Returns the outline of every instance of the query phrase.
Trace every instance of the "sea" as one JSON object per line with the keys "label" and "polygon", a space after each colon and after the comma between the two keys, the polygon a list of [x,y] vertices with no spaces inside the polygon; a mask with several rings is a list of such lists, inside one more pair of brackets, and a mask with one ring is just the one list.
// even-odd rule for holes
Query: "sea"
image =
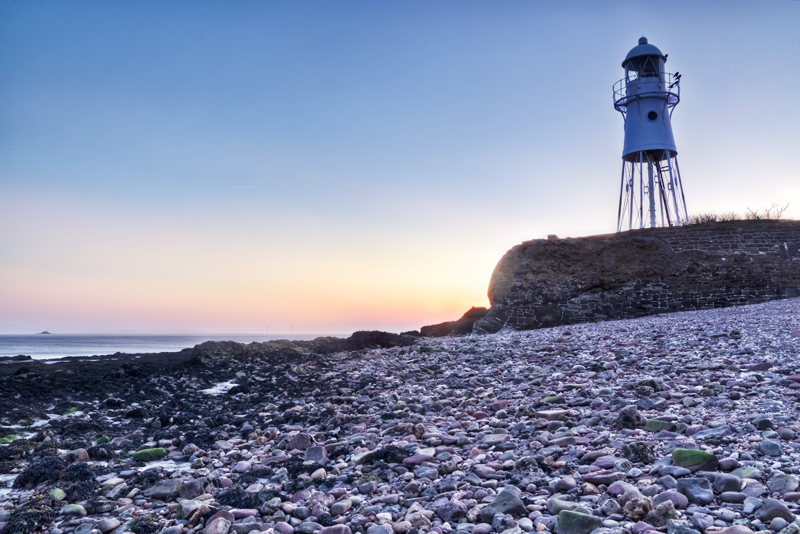
{"label": "sea", "polygon": [[109,355],[119,352],[129,354],[176,352],[209,341],[233,341],[241,343],[260,342],[281,339],[296,341],[303,340],[311,340],[321,336],[348,337],[351,333],[335,333],[269,334],[129,334],[60,334],[56,333],[23,335],[0,334],[0,357],[7,357],[25,355],[37,360],[52,360],[60,358],[77,356],[82,357]]}

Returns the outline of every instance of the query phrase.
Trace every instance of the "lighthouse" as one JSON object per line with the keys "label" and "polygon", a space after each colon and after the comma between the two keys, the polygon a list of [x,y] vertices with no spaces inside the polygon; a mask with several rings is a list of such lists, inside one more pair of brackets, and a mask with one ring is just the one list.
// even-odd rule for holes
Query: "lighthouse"
{"label": "lighthouse", "polygon": [[680,226],[688,223],[688,216],[677,157],[677,150],[672,130],[671,119],[674,109],[680,100],[680,73],[670,74],[664,68],[667,58],[657,47],[649,43],[645,37],[641,37],[636,45],[627,55],[622,64],[626,76],[613,86],[614,108],[622,114],[624,121],[624,137],[617,231],[649,227]]}

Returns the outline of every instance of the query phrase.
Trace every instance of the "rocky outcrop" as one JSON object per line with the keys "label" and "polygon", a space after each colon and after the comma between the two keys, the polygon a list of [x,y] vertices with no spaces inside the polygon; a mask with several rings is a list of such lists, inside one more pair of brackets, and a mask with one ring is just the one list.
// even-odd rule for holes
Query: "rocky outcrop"
{"label": "rocky outcrop", "polygon": [[419,330],[423,336],[430,337],[439,337],[459,335],[465,335],[471,333],[475,322],[486,316],[489,310],[484,307],[471,307],[459,320],[440,323],[434,325],[424,326]]}
{"label": "rocky outcrop", "polygon": [[580,238],[533,240],[517,245],[507,252],[495,268],[489,286],[490,311],[487,315],[475,323],[473,332],[490,333],[504,328],[527,329],[612,319],[632,318],[661,313],[715,308],[756,303],[800,295],[800,221],[763,220],[709,223],[676,228],[649,229]]}

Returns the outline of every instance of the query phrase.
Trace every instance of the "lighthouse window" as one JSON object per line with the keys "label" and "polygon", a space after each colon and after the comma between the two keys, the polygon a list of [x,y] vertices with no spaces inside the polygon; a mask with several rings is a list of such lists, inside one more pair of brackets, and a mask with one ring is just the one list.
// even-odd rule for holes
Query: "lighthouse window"
{"label": "lighthouse window", "polygon": [[641,56],[630,60],[626,66],[626,75],[629,82],[638,78],[658,77],[660,72],[659,57],[657,56]]}
{"label": "lighthouse window", "polygon": [[658,116],[657,112],[653,111],[649,111],[651,112],[648,112],[647,116],[650,121],[655,121],[658,117]]}

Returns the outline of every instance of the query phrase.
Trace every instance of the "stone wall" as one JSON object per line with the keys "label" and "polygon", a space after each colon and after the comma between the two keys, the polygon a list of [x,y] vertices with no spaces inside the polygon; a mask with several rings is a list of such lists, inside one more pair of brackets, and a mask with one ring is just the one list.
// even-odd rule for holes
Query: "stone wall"
{"label": "stone wall", "polygon": [[494,270],[489,287],[490,310],[486,316],[475,324],[474,331],[480,333],[494,332],[503,328],[528,329],[576,323],[638,317],[660,313],[734,306],[800,296],[800,221],[765,220],[720,222],[669,228],[647,229],[580,238],[533,240],[515,246],[504,255]]}

